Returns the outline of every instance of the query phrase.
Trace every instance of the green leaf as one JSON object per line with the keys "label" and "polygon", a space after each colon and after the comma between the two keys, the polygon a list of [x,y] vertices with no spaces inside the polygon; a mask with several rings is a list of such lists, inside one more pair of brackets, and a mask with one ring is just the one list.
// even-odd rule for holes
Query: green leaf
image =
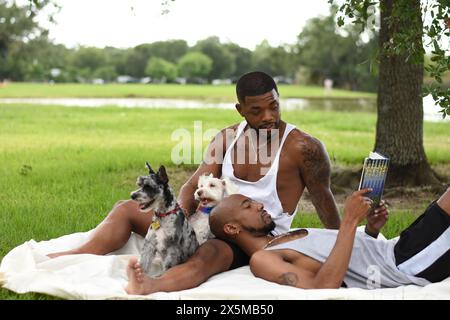
{"label": "green leaf", "polygon": [[432,57],[431,58],[430,60],[434,62],[439,60],[442,59],[438,56],[436,55]]}

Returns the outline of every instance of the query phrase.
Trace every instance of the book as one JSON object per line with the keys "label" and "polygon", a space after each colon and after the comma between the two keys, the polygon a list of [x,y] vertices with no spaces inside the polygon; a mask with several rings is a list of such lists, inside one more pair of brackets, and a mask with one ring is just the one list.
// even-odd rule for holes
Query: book
{"label": "book", "polygon": [[389,165],[389,158],[384,156],[377,152],[370,152],[369,156],[364,160],[363,168],[360,182],[358,190],[366,188],[372,188],[372,191],[365,196],[369,197],[373,202],[373,208],[377,207],[381,200],[385,184],[388,169]]}

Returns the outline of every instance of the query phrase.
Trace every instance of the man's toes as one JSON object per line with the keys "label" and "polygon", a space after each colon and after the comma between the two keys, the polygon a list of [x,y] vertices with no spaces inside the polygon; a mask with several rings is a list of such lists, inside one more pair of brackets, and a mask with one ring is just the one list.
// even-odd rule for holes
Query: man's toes
{"label": "man's toes", "polygon": [[128,262],[128,266],[131,268],[135,269],[136,264],[138,264],[138,260],[136,256],[135,258],[134,256],[130,258]]}

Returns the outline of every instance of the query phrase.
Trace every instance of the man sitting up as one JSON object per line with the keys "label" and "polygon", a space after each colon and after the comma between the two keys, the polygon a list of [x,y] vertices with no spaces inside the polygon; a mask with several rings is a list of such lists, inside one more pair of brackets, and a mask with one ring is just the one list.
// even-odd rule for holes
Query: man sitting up
{"label": "man sitting up", "polygon": [[[450,188],[435,202],[431,203],[424,213],[397,238],[386,240],[376,239],[379,231],[388,219],[388,211],[383,202],[374,210],[370,210],[373,201],[364,196],[371,189],[365,189],[355,192],[346,199],[343,218],[339,230],[320,229],[299,229],[274,237],[268,234],[275,227],[271,217],[265,210],[263,205],[243,195],[235,195],[225,198],[212,212],[210,218],[211,229],[216,236],[236,243],[251,257],[250,266],[255,276],[280,284],[307,289],[354,287],[370,289],[414,284],[422,286],[443,280],[450,276]],[[358,225],[366,216],[368,221],[365,232],[356,230]]]}

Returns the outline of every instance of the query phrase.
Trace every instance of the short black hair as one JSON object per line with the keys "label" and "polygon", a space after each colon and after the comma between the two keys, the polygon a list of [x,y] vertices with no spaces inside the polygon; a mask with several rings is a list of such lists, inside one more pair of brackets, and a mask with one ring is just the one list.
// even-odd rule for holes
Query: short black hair
{"label": "short black hair", "polygon": [[267,93],[275,89],[278,94],[278,89],[276,84],[273,78],[269,75],[263,72],[259,71],[253,71],[245,74],[238,79],[236,86],[236,92],[239,103],[245,103],[245,96],[255,96]]}

